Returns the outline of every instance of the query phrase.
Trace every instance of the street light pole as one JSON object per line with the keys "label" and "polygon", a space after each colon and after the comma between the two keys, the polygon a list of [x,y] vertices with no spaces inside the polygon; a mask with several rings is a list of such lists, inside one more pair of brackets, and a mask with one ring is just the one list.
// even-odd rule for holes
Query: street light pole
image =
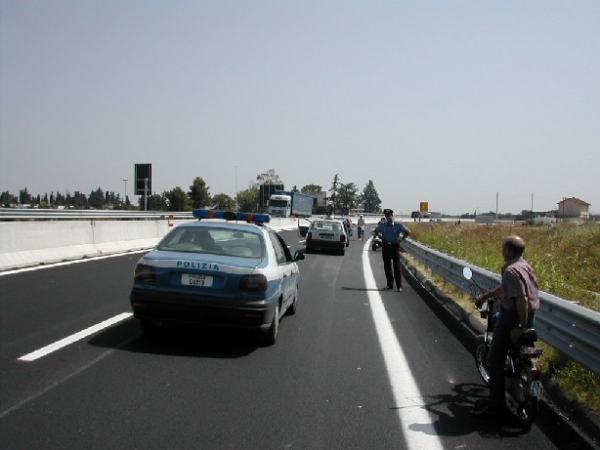
{"label": "street light pole", "polygon": [[123,178],[124,184],[124,197],[123,201],[124,205],[126,204],[127,196],[127,184],[128,178]]}

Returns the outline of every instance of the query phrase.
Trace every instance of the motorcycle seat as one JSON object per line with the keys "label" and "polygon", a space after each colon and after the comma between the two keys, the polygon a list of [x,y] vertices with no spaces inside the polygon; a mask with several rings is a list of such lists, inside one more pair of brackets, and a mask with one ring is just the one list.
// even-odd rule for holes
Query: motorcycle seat
{"label": "motorcycle seat", "polygon": [[538,339],[536,330],[532,328],[529,328],[524,331],[518,338],[515,344],[516,346],[529,345],[533,345],[537,340]]}

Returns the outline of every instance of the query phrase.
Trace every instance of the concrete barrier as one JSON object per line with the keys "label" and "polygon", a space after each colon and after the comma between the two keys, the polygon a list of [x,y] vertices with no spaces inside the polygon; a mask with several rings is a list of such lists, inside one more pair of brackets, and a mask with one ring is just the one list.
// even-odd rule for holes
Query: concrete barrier
{"label": "concrete barrier", "polygon": [[[4,271],[93,257],[150,249],[167,233],[175,226],[188,221],[184,219],[170,220],[160,218],[143,220],[78,220],[14,221],[0,222],[0,272]],[[290,218],[273,218],[269,224],[270,227],[280,231],[297,229],[299,220]],[[368,224],[374,224],[378,218],[365,218]],[[307,225],[307,221],[300,219],[300,225]]]}

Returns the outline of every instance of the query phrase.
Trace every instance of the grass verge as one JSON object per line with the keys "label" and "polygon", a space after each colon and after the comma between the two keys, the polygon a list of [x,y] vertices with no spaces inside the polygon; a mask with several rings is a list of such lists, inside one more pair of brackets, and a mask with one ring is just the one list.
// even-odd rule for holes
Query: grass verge
{"label": "grass verge", "polygon": [[[501,246],[506,235],[517,234],[526,241],[525,257],[536,270],[541,289],[567,299],[578,302],[590,309],[600,311],[600,224],[591,222],[583,225],[559,224],[551,227],[518,225],[502,226],[486,226],[464,223],[460,225],[448,222],[422,222],[408,225],[413,239],[445,253],[498,273],[504,264],[501,253]],[[545,352],[537,364],[550,376],[552,381],[562,388],[570,398],[584,405],[596,414],[600,416],[600,377],[543,342]],[[435,274],[408,255],[411,262],[422,270],[440,286],[468,310],[474,309],[473,299],[464,292]]]}

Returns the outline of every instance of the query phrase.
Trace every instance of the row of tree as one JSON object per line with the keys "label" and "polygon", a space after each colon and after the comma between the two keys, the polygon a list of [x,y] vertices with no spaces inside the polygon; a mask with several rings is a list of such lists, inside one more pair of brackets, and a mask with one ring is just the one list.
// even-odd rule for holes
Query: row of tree
{"label": "row of tree", "polygon": [[[272,168],[271,169],[264,173],[257,175],[255,180],[250,183],[248,188],[238,192],[234,198],[222,193],[211,195],[210,190],[203,178],[198,177],[194,179],[187,192],[178,186],[173,189],[149,195],[147,199],[143,196],[139,197],[137,206],[131,203],[128,196],[124,199],[117,193],[100,189],[93,190],[88,196],[80,192],[62,194],[58,192],[33,195],[25,188],[20,190],[17,197],[6,190],[0,194],[0,204],[5,207],[65,208],[82,209],[113,209],[174,211],[190,211],[195,208],[210,208],[224,210],[257,211],[261,209],[259,199],[260,185],[276,185],[284,183]],[[323,187],[315,184],[308,184],[299,189],[295,185],[291,190],[325,198],[325,203],[317,206],[312,213],[321,214],[329,211],[337,213],[347,214],[352,211],[359,210],[369,213],[378,213],[381,209],[381,201],[371,179],[361,192],[354,182],[342,183],[337,173],[330,188],[323,195]]]}

